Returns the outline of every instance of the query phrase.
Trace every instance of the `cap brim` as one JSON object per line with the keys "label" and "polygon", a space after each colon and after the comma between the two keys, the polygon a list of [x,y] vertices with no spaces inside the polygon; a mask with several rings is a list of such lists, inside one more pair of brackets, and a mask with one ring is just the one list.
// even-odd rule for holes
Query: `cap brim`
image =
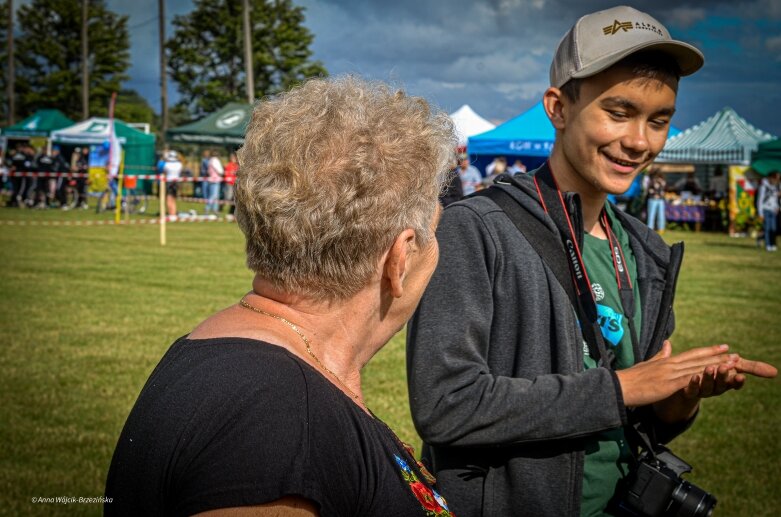
{"label": "cap brim", "polygon": [[674,40],[664,40],[646,42],[603,57],[571,75],[571,78],[584,78],[593,76],[631,55],[644,50],[657,50],[667,54],[674,58],[679,66],[681,76],[691,75],[702,67],[704,63],[704,56],[697,48],[685,42]]}

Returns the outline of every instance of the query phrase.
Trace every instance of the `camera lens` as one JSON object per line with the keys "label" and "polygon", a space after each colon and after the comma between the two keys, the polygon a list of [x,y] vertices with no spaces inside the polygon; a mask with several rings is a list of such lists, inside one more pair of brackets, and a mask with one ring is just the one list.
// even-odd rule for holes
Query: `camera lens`
{"label": "camera lens", "polygon": [[715,497],[701,489],[685,481],[681,480],[680,484],[676,487],[671,496],[672,501],[670,514],[682,517],[711,517],[712,513],[717,501]]}

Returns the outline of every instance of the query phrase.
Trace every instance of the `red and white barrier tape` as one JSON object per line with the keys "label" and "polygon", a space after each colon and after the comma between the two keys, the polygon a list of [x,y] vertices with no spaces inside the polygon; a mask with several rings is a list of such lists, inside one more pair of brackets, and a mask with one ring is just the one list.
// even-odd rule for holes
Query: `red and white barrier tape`
{"label": "red and white barrier tape", "polygon": [[[142,195],[122,195],[122,201],[130,201],[134,200],[157,201],[160,197],[153,194],[149,195],[146,194]],[[176,200],[181,202],[201,204],[208,204],[209,200],[204,198],[196,197],[177,196]],[[222,199],[214,200],[214,204],[225,205],[231,205],[235,204],[235,201]]]}
{"label": "red and white barrier tape", "polygon": [[[58,172],[34,172],[36,171],[22,172],[10,171],[6,173],[9,177],[47,177],[54,178],[58,177],[77,178],[88,178],[90,174],[86,173]],[[173,179],[166,179],[166,183],[183,182],[195,182],[218,183],[224,183],[226,179],[222,178],[218,181],[210,181],[202,178],[188,177],[181,177]],[[157,174],[142,174],[138,175],[132,174],[125,174],[123,178],[132,178],[146,180],[150,180],[161,181],[161,175]]]}
{"label": "red and white barrier tape", "polygon": [[[160,218],[145,218],[143,219],[131,219],[126,221],[122,220],[118,223],[113,220],[87,220],[65,221],[61,220],[45,221],[29,221],[7,220],[0,220],[0,225],[11,226],[93,226],[128,225],[141,224],[152,225],[160,223]],[[210,216],[166,216],[166,223],[192,223],[215,222],[233,222],[235,219],[229,216],[224,217]]]}
{"label": "red and white barrier tape", "polygon": [[6,173],[9,177],[60,177],[60,176],[72,178],[87,178],[89,175],[86,173],[56,172],[31,172],[33,171],[25,172],[10,171]]}
{"label": "red and white barrier tape", "polygon": [[[177,196],[177,201],[189,202],[193,203],[204,204],[208,204],[209,200],[208,199],[193,197],[181,197]],[[222,199],[220,200],[216,200],[215,203],[222,205],[231,205],[235,203],[232,201]]]}

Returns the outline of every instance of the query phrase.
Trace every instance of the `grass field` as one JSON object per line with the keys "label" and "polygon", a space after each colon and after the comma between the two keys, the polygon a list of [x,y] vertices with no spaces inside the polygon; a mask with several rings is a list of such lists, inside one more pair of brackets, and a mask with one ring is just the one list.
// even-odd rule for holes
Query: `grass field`
{"label": "grass field", "polygon": [[[251,275],[244,266],[242,236],[234,223],[169,224],[167,246],[160,247],[157,226],[9,226],[3,221],[50,221],[68,219],[95,219],[93,212],[23,211],[0,208],[0,440],[0,515],[97,515],[103,509],[97,504],[32,504],[32,497],[92,497],[101,495],[110,458],[125,417],[147,377],[170,343],[211,313],[235,302],[250,288]],[[781,366],[781,256],[756,249],[752,240],[674,231],[665,238],[686,241],[687,251],[676,303],[678,326],[673,342],[677,349],[728,341],[737,352]],[[742,391],[706,401],[695,427],[671,444],[674,451],[696,467],[689,480],[719,497],[717,516],[771,516],[781,513],[781,445],[779,441],[781,381],[750,381]],[[368,405],[407,441],[419,443],[409,416],[406,393],[403,335],[396,336],[368,367],[364,375]]]}

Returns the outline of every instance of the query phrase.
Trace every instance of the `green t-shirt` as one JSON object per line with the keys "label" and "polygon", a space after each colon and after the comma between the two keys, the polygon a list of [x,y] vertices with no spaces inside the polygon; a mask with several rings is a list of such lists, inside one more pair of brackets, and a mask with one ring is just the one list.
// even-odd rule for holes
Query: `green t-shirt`
{"label": "green t-shirt", "polygon": [[[628,368],[634,364],[634,355],[629,326],[621,305],[609,241],[586,234],[584,238],[583,258],[596,300],[599,320],[606,346],[612,348],[616,356],[616,369]],[[627,475],[631,454],[625,438],[623,428],[617,428],[596,434],[587,442],[581,503],[581,516],[606,516],[605,508],[613,495],[618,481]],[[633,287],[637,276],[636,261],[626,233],[615,218],[611,208],[606,204],[607,215],[613,223],[611,227],[621,246]],[[634,287],[635,312],[633,316],[635,328],[639,331],[641,322],[639,290]],[[596,362],[589,354],[588,348],[584,345],[584,365],[586,369],[596,367]]]}

